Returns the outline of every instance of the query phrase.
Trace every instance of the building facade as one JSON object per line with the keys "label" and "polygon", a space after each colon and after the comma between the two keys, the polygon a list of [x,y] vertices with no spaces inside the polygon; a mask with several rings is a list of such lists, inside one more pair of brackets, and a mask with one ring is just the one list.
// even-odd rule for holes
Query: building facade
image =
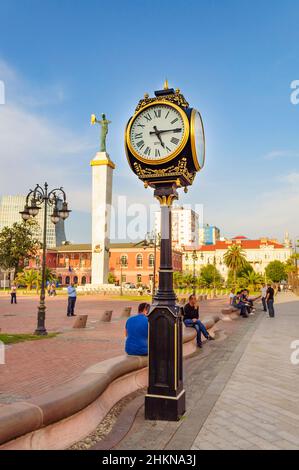
{"label": "building facade", "polygon": [[[237,244],[243,249],[247,260],[258,274],[264,275],[266,266],[272,261],[277,260],[282,262],[286,262],[293,252],[292,247],[288,244],[282,244],[277,241],[266,238],[251,240],[243,236],[238,236],[232,239],[222,241],[218,240],[214,245],[202,245],[196,250],[197,258],[195,261],[195,270],[197,275],[199,275],[201,268],[208,264],[214,264],[224,279],[228,278],[228,269],[224,262],[224,255],[230,246]],[[184,249],[182,260],[183,266],[183,272],[192,273],[194,260],[190,254],[193,250],[191,246]]]}
{"label": "building facade", "polygon": [[[151,287],[154,276],[154,270],[156,273],[156,284],[158,281],[158,271],[160,260],[160,251],[158,247],[156,250],[156,270],[155,267],[155,254],[154,247],[149,247],[144,241],[136,244],[132,243],[114,243],[110,244],[109,255],[109,272],[113,274],[117,283],[126,282],[138,285],[142,284]],[[59,283],[63,285],[68,285],[73,282],[80,285],[91,284],[92,280],[91,265],[92,267],[92,249],[91,244],[67,244],[47,251],[47,266],[56,273]],[[182,271],[182,252],[173,251],[173,265],[175,271]],[[37,257],[29,261],[29,267],[35,269],[40,266],[40,257]]]}
{"label": "building facade", "polygon": [[[191,209],[178,206],[174,206],[171,210],[172,216],[172,242],[174,250],[180,250],[184,246],[190,246],[196,248],[199,243],[199,215],[195,211]],[[154,218],[154,227],[155,233],[161,233],[161,211],[156,211]]]}
{"label": "building facade", "polygon": [[199,245],[212,245],[216,243],[220,238],[220,229],[215,226],[211,226],[208,224],[202,225],[204,226],[199,227]]}
{"label": "building facade", "polygon": [[[0,205],[0,231],[5,227],[11,227],[15,222],[19,223],[23,221],[19,212],[24,210],[24,206],[26,201],[26,196],[18,195],[13,196],[9,195],[1,196]],[[51,210],[49,210],[48,215],[47,232],[46,237],[47,247],[52,248],[50,247],[60,246],[66,239],[64,221],[60,220],[56,225],[51,222]],[[38,223],[38,227],[34,235],[41,243],[43,240],[43,229],[44,207],[42,207],[35,219]]]}

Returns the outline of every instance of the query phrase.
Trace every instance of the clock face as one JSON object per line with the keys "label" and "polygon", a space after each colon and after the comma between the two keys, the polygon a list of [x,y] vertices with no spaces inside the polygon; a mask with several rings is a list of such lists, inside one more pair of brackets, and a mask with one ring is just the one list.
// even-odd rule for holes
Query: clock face
{"label": "clock face", "polygon": [[143,108],[129,125],[127,140],[131,152],[139,159],[148,163],[161,163],[176,156],[182,149],[185,145],[189,134],[189,125],[188,120],[184,112],[176,105],[170,105],[162,103],[149,106]]}
{"label": "clock face", "polygon": [[193,109],[191,119],[191,140],[192,152],[195,163],[197,170],[201,169],[204,165],[205,157],[205,138],[203,124],[201,116],[199,112],[195,109]]}

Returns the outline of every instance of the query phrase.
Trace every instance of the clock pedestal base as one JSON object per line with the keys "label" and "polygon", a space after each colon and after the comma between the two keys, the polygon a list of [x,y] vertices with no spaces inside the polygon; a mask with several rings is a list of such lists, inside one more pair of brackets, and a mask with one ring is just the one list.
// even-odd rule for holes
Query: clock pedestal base
{"label": "clock pedestal base", "polygon": [[178,421],[184,414],[186,410],[185,403],[185,390],[183,390],[179,396],[174,398],[168,397],[146,395],[145,400],[145,419],[150,420],[157,420]]}

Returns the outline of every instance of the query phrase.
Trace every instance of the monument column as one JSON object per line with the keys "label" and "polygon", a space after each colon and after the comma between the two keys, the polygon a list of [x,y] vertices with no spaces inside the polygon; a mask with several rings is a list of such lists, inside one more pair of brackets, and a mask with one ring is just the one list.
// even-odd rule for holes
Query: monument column
{"label": "monument column", "polygon": [[92,169],[92,275],[91,284],[94,286],[108,284],[109,262],[110,223],[111,208],[112,200],[112,184],[113,172],[115,165],[111,160],[106,150],[106,138],[108,131],[108,125],[110,121],[106,120],[105,115],[102,113],[102,120],[99,122],[93,114],[90,120],[92,124],[97,123],[101,125],[100,146],[100,150],[90,162]]}

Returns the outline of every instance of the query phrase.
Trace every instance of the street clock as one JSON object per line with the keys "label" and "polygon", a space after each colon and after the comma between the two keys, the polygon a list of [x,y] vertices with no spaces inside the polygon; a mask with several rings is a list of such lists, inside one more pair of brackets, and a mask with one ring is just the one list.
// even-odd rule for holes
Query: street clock
{"label": "street clock", "polygon": [[179,90],[170,89],[166,80],[163,90],[155,91],[155,97],[150,97],[146,94],[143,99],[139,101],[134,114],[128,122],[125,133],[126,154],[131,168],[136,175],[147,185],[154,187],[169,183],[174,183],[178,186],[188,186],[192,184],[197,172],[203,168],[205,159],[205,140],[203,124],[200,113],[195,109],[191,107]]}

